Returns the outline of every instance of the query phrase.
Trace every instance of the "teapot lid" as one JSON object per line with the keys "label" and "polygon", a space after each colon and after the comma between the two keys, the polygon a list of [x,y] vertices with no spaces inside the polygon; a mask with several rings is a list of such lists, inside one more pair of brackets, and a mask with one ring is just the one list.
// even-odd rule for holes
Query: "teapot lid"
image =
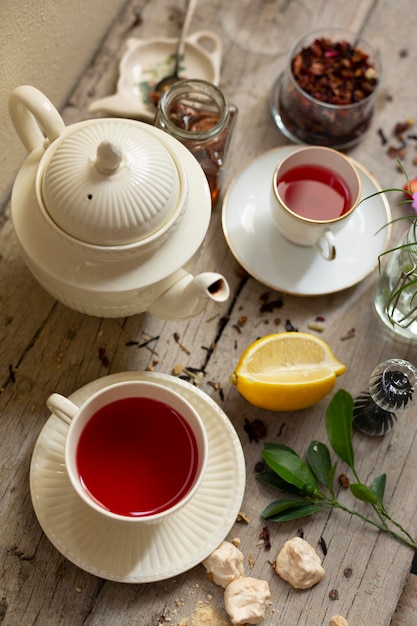
{"label": "teapot lid", "polygon": [[40,188],[46,211],[58,226],[69,235],[88,243],[105,246],[122,245],[141,241],[154,234],[183,211],[179,201],[181,193],[181,184],[179,171],[171,154],[163,143],[152,133],[146,131],[143,124],[129,120],[110,119],[92,120],[73,125],[71,132],[65,133],[50,145],[44,156],[48,156],[44,169],[37,172],[42,178]]}

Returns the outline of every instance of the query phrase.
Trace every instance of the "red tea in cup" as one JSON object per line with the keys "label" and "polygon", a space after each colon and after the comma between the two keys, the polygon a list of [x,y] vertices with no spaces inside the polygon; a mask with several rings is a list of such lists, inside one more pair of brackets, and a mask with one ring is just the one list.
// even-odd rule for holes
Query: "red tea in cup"
{"label": "red tea in cup", "polygon": [[277,189],[280,197],[290,211],[304,218],[319,221],[327,221],[336,219],[348,212],[352,205],[352,198],[346,181],[335,172],[325,167],[311,164],[304,164],[292,168],[284,172],[277,181]]}
{"label": "red tea in cup", "polygon": [[271,214],[280,234],[294,244],[311,247],[326,260],[331,261],[335,259],[337,254],[335,236],[347,223],[360,201],[361,193],[361,180],[354,164],[347,156],[333,149],[321,146],[307,146],[297,149],[290,149],[277,165],[273,174],[272,181]]}
{"label": "red tea in cup", "polygon": [[87,492],[101,507],[115,514],[130,517],[144,517],[167,510],[183,499],[194,483],[198,469],[198,448],[195,436],[190,426],[178,411],[164,403],[152,398],[138,397],[128,397],[116,400],[98,409],[91,417],[80,434],[76,454],[77,469],[80,481]]}

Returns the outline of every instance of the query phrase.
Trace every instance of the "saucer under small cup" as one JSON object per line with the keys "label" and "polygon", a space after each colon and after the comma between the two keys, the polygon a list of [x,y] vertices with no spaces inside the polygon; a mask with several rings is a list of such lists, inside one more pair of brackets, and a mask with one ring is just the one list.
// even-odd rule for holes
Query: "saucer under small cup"
{"label": "saucer under small cup", "polygon": [[[246,165],[226,191],[222,211],[222,225],[225,238],[234,257],[249,274],[263,284],[275,290],[295,295],[316,296],[337,292],[359,283],[377,267],[379,255],[387,249],[391,231],[391,214],[388,202],[384,195],[377,195],[358,206],[346,224],[335,236],[337,255],[334,261],[324,260],[314,248],[291,243],[280,234],[273,220],[271,208],[271,187],[274,170],[281,159],[299,148],[291,144],[265,152]],[[381,190],[380,186],[370,173],[359,163],[351,159],[360,174],[363,199]]]}

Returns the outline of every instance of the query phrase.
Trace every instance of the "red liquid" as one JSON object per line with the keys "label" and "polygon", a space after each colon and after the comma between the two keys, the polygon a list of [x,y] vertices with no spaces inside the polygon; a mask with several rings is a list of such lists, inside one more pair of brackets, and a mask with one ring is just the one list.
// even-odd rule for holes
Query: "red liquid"
{"label": "red liquid", "polygon": [[82,432],[77,449],[77,466],[81,482],[92,497],[107,510],[121,515],[134,517],[144,516],[163,511],[177,503],[189,490],[194,481],[198,464],[198,454],[195,436],[182,416],[164,403],[150,399],[133,397],[115,401],[102,408],[94,414]]}
{"label": "red liquid", "polygon": [[291,211],[305,218],[321,221],[331,220],[339,217],[348,211],[351,206],[351,198],[349,190],[345,181],[333,172],[320,166],[309,165],[295,167],[284,174],[278,181],[277,186],[280,197]]}

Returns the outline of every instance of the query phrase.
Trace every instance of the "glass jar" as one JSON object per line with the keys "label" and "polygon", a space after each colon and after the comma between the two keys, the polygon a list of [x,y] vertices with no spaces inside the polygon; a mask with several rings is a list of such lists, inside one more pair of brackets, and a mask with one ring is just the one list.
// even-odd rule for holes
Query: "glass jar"
{"label": "glass jar", "polygon": [[[288,53],[285,69],[276,82],[271,95],[271,110],[275,123],[283,134],[296,143],[303,143],[326,146],[341,150],[353,146],[361,140],[370,126],[376,98],[382,79],[382,67],[379,55],[369,44],[354,33],[335,28],[316,30],[304,35],[294,43]],[[337,86],[342,72],[349,74],[341,88]],[[344,54],[348,67],[342,70]],[[355,61],[352,54],[352,50],[356,50]],[[357,100],[356,92],[362,96]],[[318,61],[321,53],[323,61]]]}
{"label": "glass jar", "polygon": [[207,177],[210,189],[213,207],[217,204],[221,190],[224,172],[225,160],[237,112],[236,107],[228,103],[223,93],[214,84],[201,80],[181,80],[171,86],[160,99],[155,119],[155,126],[167,132],[178,140],[189,149],[199,162]]}
{"label": "glass jar", "polygon": [[402,237],[397,247],[388,253],[389,258],[384,270],[380,277],[375,298],[375,308],[380,318],[389,329],[398,335],[409,340],[417,339],[417,225],[414,221],[410,228]]}

